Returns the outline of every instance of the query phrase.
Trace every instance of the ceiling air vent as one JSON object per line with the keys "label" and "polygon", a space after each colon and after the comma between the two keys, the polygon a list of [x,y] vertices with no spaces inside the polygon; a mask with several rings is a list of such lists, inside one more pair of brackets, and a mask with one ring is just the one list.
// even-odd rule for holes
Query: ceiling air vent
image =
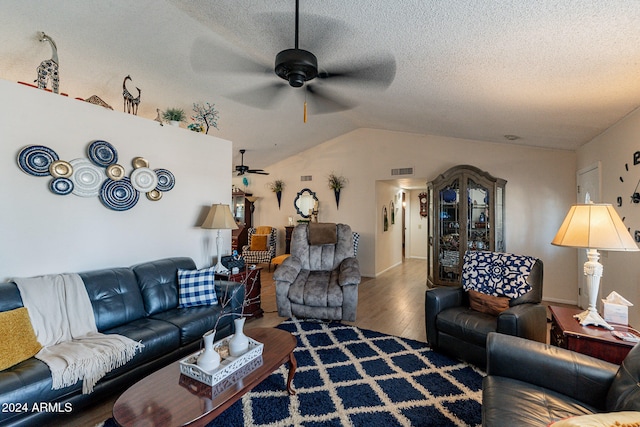
{"label": "ceiling air vent", "polygon": [[307,175],[305,176],[301,176],[301,181],[312,181],[312,177],[311,175]]}
{"label": "ceiling air vent", "polygon": [[399,168],[393,169],[391,170],[391,174],[392,176],[403,175],[413,175],[414,171],[413,167],[409,167],[405,168]]}

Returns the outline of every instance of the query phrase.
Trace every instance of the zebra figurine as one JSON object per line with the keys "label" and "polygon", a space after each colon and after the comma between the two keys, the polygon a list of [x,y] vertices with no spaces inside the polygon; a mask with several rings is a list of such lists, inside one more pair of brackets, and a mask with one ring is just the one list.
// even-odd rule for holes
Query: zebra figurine
{"label": "zebra figurine", "polygon": [[52,92],[58,94],[59,92],[59,63],[56,44],[55,44],[54,40],[43,32],[39,32],[39,42],[49,42],[52,50],[52,56],[50,59],[42,61],[37,69],[37,79],[33,81],[37,83],[39,89],[46,89],[49,81],[51,82]]}

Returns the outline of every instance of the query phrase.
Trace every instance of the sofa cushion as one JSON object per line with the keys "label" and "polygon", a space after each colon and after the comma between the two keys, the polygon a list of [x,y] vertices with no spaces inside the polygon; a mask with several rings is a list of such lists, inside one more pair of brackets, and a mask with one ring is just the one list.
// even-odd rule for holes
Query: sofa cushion
{"label": "sofa cushion", "polygon": [[145,312],[141,293],[135,276],[130,268],[113,268],[80,273],[92,305],[97,328],[101,332],[130,322],[145,317]]}
{"label": "sofa cushion", "polygon": [[606,405],[607,411],[640,411],[640,346],[636,344],[624,359],[618,371],[608,392]]}
{"label": "sofa cushion", "polygon": [[537,426],[544,426],[556,420],[578,415],[586,415],[595,413],[596,409],[568,396],[528,383],[504,377],[491,375],[483,378],[482,409],[483,425],[492,426],[516,426],[520,427]]}
{"label": "sofa cushion", "polygon": [[218,303],[218,300],[215,289],[215,266],[210,268],[198,270],[192,270],[178,269],[179,295],[179,308],[204,305],[214,305]]}
{"label": "sofa cushion", "polygon": [[[186,345],[200,339],[208,331],[216,327],[216,322],[220,314],[223,310],[222,306],[216,305],[214,306],[204,306],[184,308],[177,308],[153,315],[153,319],[165,321],[174,325],[179,329],[180,337],[180,345]],[[219,327],[224,325],[224,321],[231,322],[231,316],[227,316],[220,321]]]}
{"label": "sofa cushion", "polygon": [[0,311],[6,311],[11,310],[17,308],[23,307],[23,304],[20,293],[17,286],[14,282],[2,282],[0,285]]}
{"label": "sofa cushion", "polygon": [[130,370],[135,367],[154,360],[180,347],[180,331],[175,325],[161,320],[142,318],[127,324],[105,331],[106,334],[117,334],[125,336],[135,341],[141,342],[144,346],[131,360],[124,365],[109,372],[104,378],[112,378]]}
{"label": "sofa cushion", "polygon": [[35,355],[42,347],[38,342],[29,317],[28,310],[23,307],[3,312],[0,312],[0,335],[2,338],[2,346],[0,346],[0,371],[15,365]]}
{"label": "sofa cushion", "polygon": [[183,258],[170,258],[138,264],[132,268],[138,282],[142,296],[146,313],[150,315],[173,309],[178,306],[178,284],[177,273],[178,269],[185,269],[192,270],[196,269],[193,259],[181,257]]}
{"label": "sofa cushion", "polygon": [[497,331],[497,317],[488,314],[475,311],[467,307],[460,306],[448,309],[438,313],[436,320],[436,326],[438,330],[466,342],[472,343],[485,348],[488,333]]}

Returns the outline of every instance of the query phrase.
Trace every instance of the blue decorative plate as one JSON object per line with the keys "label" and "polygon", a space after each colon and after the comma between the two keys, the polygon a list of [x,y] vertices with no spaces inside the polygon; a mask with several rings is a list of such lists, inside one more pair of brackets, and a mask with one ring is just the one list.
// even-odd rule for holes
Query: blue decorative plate
{"label": "blue decorative plate", "polygon": [[18,166],[26,173],[35,176],[46,176],[50,175],[49,168],[53,162],[59,160],[57,153],[48,147],[37,145],[31,145],[22,149],[18,155]]}
{"label": "blue decorative plate", "polygon": [[113,146],[109,143],[105,141],[101,140],[97,140],[89,145],[88,150],[88,156],[93,163],[97,165],[102,167],[106,167],[112,164],[117,163],[118,157],[117,152]]}
{"label": "blue decorative plate", "polygon": [[175,178],[173,174],[169,170],[163,169],[155,169],[154,171],[158,178],[158,183],[156,187],[157,190],[163,192],[169,191],[174,188],[175,182]]}
{"label": "blue decorative plate", "polygon": [[74,185],[70,179],[62,177],[58,177],[51,180],[50,185],[50,190],[55,194],[61,195],[65,195],[69,194],[73,191]]}
{"label": "blue decorative plate", "polygon": [[109,179],[104,182],[100,190],[100,200],[106,207],[116,211],[124,211],[130,209],[135,206],[139,199],[139,192],[132,186],[131,181],[128,177],[124,177],[123,179],[116,181]]}

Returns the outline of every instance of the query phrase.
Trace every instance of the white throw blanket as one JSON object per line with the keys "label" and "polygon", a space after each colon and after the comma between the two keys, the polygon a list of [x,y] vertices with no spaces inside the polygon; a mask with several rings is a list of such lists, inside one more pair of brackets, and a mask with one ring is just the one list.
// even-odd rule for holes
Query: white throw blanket
{"label": "white throw blanket", "polygon": [[143,345],[126,337],[113,334],[102,334],[97,331],[93,310],[83,281],[78,274],[62,274],[14,279],[20,291],[24,306],[28,309],[31,322],[38,340],[44,348],[34,356],[48,365],[51,371],[54,389],[64,388],[83,380],[83,394],[91,393],[97,381],[113,369],[123,365],[130,360]]}

